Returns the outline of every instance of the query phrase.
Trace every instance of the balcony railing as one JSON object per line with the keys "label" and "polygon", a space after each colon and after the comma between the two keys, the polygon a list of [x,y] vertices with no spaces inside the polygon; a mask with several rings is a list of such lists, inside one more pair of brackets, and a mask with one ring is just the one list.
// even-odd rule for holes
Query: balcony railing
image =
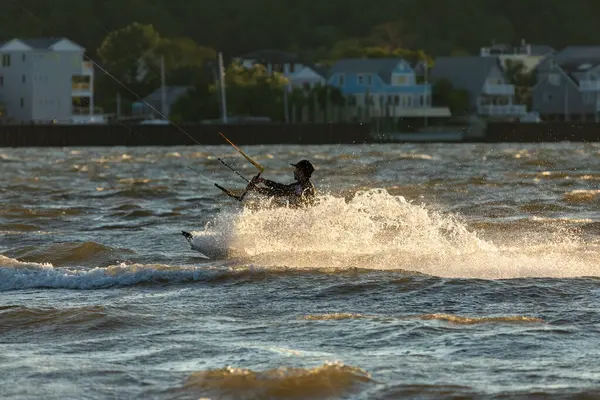
{"label": "balcony railing", "polygon": [[485,94],[492,95],[514,95],[514,87],[513,85],[505,84],[485,84],[483,90]]}
{"label": "balcony railing", "polygon": [[74,95],[79,94],[88,94],[92,92],[92,86],[88,83],[83,82],[80,82],[76,83],[72,83],[72,92]]}
{"label": "balcony railing", "polygon": [[478,109],[480,115],[497,116],[522,116],[527,114],[527,109],[526,105],[480,105]]}
{"label": "balcony railing", "polygon": [[592,80],[581,80],[579,83],[579,89],[582,91],[600,91],[600,81]]}

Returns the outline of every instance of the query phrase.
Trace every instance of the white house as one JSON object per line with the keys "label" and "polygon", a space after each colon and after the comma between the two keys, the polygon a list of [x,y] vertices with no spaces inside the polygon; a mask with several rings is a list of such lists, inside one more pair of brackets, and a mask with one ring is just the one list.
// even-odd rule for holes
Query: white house
{"label": "white house", "polygon": [[94,72],[93,63],[84,61],[85,48],[65,38],[38,38],[36,39],[13,39],[0,44],[0,103],[4,105],[5,117],[10,121],[20,123],[70,122],[73,116],[79,114],[84,110],[92,116],[94,107]]}

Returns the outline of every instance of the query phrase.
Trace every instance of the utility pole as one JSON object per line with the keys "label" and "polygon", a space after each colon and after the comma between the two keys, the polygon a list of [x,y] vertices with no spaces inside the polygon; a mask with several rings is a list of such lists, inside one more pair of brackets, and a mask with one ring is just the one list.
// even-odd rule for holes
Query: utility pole
{"label": "utility pole", "polygon": [[116,108],[117,108],[116,112],[117,120],[120,120],[121,118],[121,97],[120,92],[118,92],[116,101],[117,103]]}
{"label": "utility pole", "polygon": [[222,112],[222,121],[224,124],[227,123],[227,113],[226,102],[225,79],[225,72],[223,64],[223,57],[221,52],[219,52],[218,55],[219,80],[220,85]]}
{"label": "utility pole", "polygon": [[164,56],[165,55],[161,56],[161,112],[163,115],[163,119],[168,119],[168,115],[166,97],[165,71],[165,61]]}
{"label": "utility pole", "polygon": [[568,83],[566,79],[565,80],[565,90],[564,109],[564,115],[565,121],[569,121],[568,110]]}
{"label": "utility pole", "polygon": [[424,103],[425,108],[424,127],[426,130],[428,126],[428,119],[427,114],[429,106],[428,107],[430,94],[428,83],[428,64],[426,59],[424,62],[424,69],[425,91],[425,100],[424,98],[425,104]]}
{"label": "utility pole", "polygon": [[284,91],[283,95],[284,110],[284,114],[285,122],[289,124],[289,116],[288,97],[288,92],[290,88],[290,87],[289,83],[284,86],[283,92]]}

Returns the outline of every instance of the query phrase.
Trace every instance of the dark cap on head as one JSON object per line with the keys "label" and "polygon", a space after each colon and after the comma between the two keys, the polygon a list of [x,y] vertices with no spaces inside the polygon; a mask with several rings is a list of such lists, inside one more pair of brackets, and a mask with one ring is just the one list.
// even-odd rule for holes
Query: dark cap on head
{"label": "dark cap on head", "polygon": [[302,160],[295,164],[290,164],[293,166],[300,169],[305,173],[310,176],[314,171],[315,169],[311,162],[307,160]]}

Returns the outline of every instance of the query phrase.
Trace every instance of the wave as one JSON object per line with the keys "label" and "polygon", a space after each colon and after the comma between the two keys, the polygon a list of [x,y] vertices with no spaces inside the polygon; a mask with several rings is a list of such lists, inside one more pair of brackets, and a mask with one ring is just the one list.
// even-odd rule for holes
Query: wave
{"label": "wave", "polygon": [[[89,289],[153,282],[180,282],[211,279],[226,273],[254,270],[285,273],[313,271],[336,273],[343,271],[364,270],[390,271],[449,278],[500,279],[541,277],[559,278],[600,276],[600,246],[582,238],[571,225],[547,221],[534,221],[537,228],[535,234],[524,229],[508,231],[493,241],[482,239],[479,233],[468,228],[468,223],[456,215],[433,210],[409,202],[382,189],[359,191],[352,198],[341,198],[328,195],[321,196],[315,206],[307,209],[295,209],[284,207],[270,207],[270,203],[250,202],[247,206],[222,212],[212,217],[203,230],[194,232],[193,243],[198,250],[214,258],[212,265],[174,266],[155,264],[137,264],[129,262],[133,250],[108,247],[94,242],[56,244],[37,248],[25,247],[0,257],[0,291],[35,287]],[[233,269],[223,268],[224,263],[236,263],[239,267]]]}
{"label": "wave", "polygon": [[105,320],[108,316],[106,308],[102,306],[93,306],[69,308],[60,309],[56,308],[32,308],[24,306],[2,306],[0,309],[0,334],[17,330],[26,329],[36,329],[52,327],[53,328],[62,328],[70,330],[75,326],[84,326],[90,324],[93,326],[101,320]]}
{"label": "wave", "polygon": [[264,205],[220,213],[200,231],[193,231],[193,246],[207,256],[245,259],[263,267],[316,268],[328,267],[335,270],[353,268],[408,271],[446,278],[503,279],[534,277],[552,277],[557,278],[591,276],[600,276],[600,251],[567,228],[551,225],[533,237],[512,232],[510,236],[494,242],[483,240],[477,232],[469,230],[466,222],[456,215],[429,210],[425,206],[411,203],[401,196],[394,196],[381,188],[358,192],[351,199],[321,196],[316,206],[307,209],[275,208]]}
{"label": "wave", "polygon": [[284,367],[258,372],[248,369],[228,367],[220,369],[195,372],[187,378],[182,389],[187,392],[197,392],[217,396],[222,399],[254,399],[259,398],[298,399],[302,398],[319,399],[338,397],[354,393],[361,389],[364,385],[374,382],[368,372],[356,367],[345,365],[340,362],[329,362],[315,368],[292,368]]}
{"label": "wave", "polygon": [[128,265],[124,263],[117,265],[87,269],[71,268],[57,268],[48,263],[23,262],[0,255],[0,291],[37,288],[72,289],[84,290],[136,285],[146,283],[171,283],[197,281],[209,281],[221,275],[235,273],[235,270],[231,270],[205,267],[174,267],[157,264],[153,265],[136,264]]}
{"label": "wave", "polygon": [[115,248],[92,242],[66,242],[62,243],[39,247],[35,246],[28,246],[15,250],[11,251],[11,256],[27,262],[48,263],[54,266],[104,266],[126,258],[129,254],[134,254],[133,250],[122,248]]}
{"label": "wave", "polygon": [[471,325],[487,323],[544,323],[542,319],[536,317],[520,316],[519,315],[513,316],[479,317],[467,317],[448,314],[428,314],[409,316],[386,316],[368,315],[352,313],[333,313],[329,314],[309,315],[302,317],[306,320],[319,321],[339,320],[358,319],[391,320],[391,319],[400,320],[412,319],[431,320],[437,320],[460,325]]}

